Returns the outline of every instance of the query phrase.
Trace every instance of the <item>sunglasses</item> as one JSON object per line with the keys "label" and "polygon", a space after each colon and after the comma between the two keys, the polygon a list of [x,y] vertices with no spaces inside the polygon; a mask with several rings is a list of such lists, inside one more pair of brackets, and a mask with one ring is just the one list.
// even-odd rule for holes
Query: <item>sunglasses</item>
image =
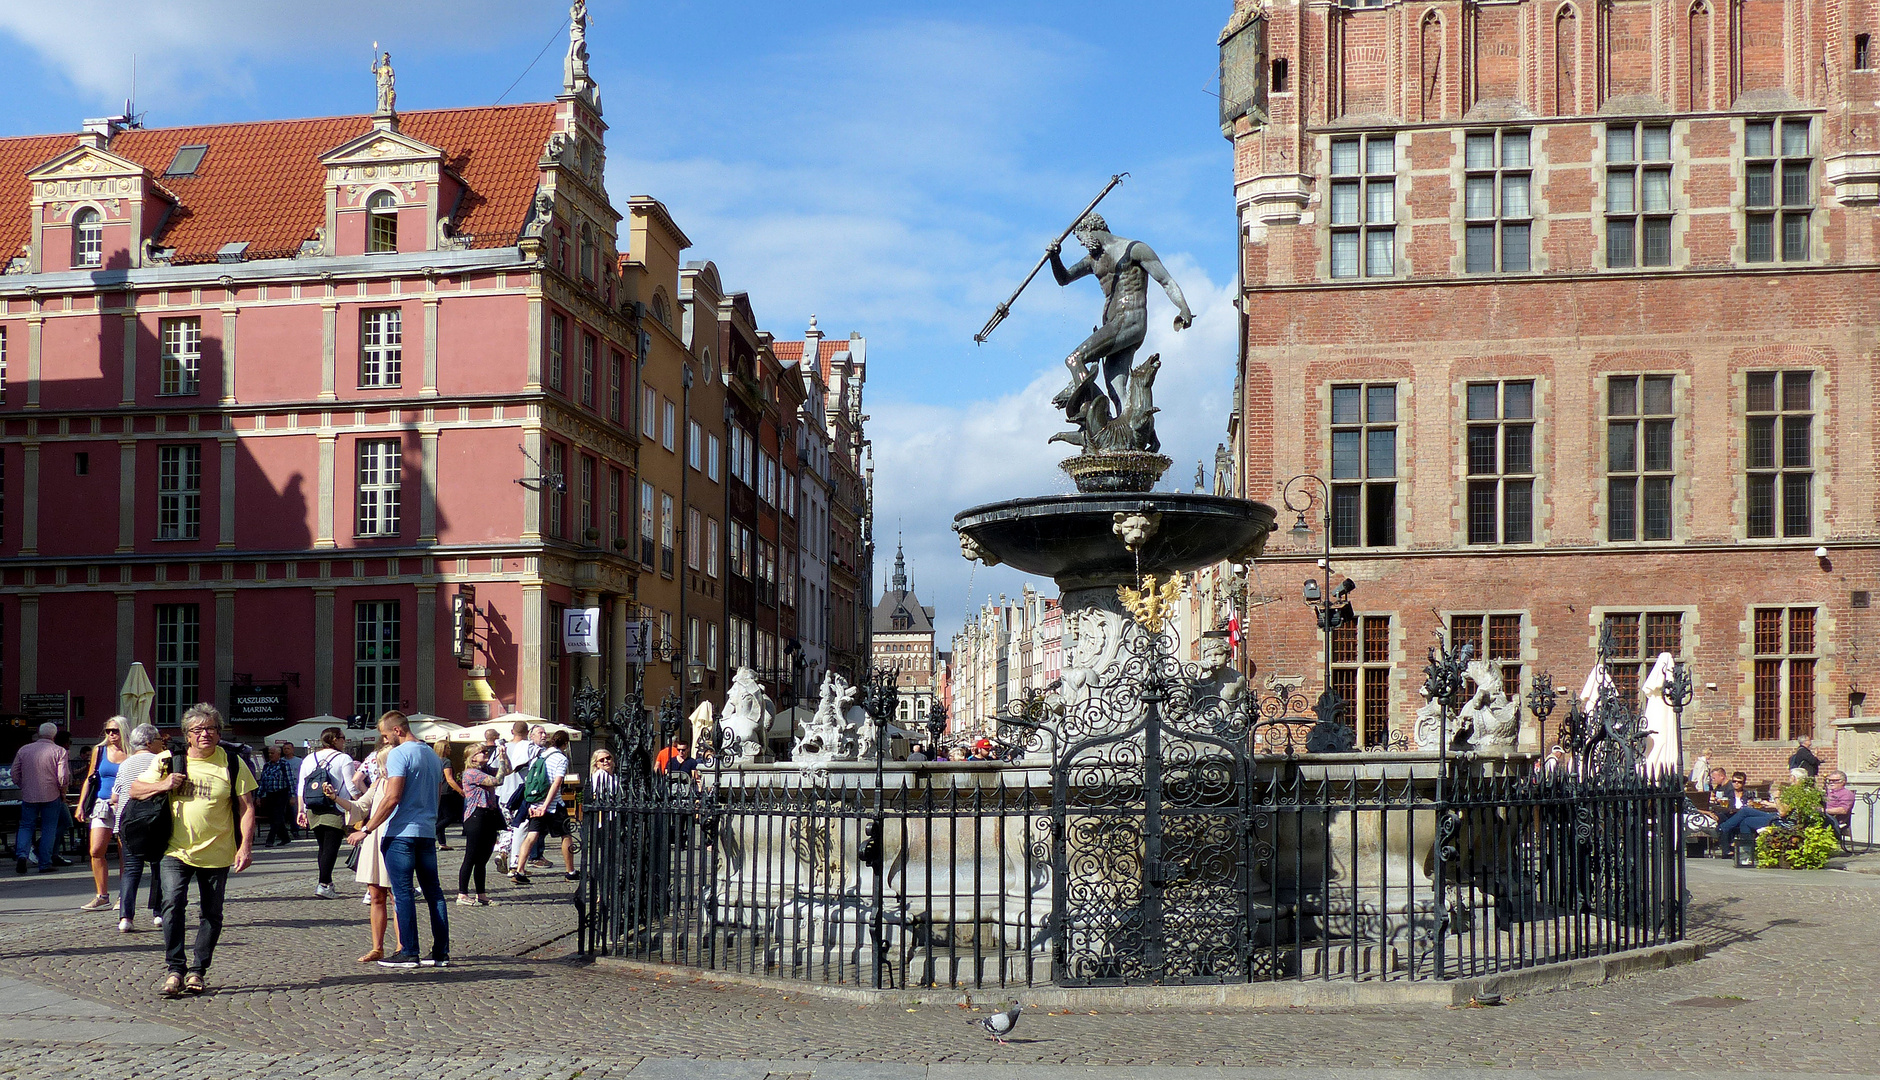
{"label": "sunglasses", "polygon": [[121,729],[113,727],[104,729],[104,734],[109,735],[121,735]]}

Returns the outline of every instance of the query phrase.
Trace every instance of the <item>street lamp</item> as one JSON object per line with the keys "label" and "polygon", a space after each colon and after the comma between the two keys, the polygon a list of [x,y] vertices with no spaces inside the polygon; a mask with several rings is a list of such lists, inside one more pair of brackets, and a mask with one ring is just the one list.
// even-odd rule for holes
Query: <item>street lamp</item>
{"label": "street lamp", "polygon": [[1312,485],[1316,485],[1321,509],[1322,553],[1318,564],[1322,574],[1322,583],[1308,579],[1303,584],[1302,596],[1305,603],[1314,609],[1317,623],[1324,635],[1323,654],[1323,690],[1315,711],[1322,723],[1335,720],[1344,704],[1332,690],[1332,637],[1337,629],[1357,623],[1355,611],[1348,598],[1355,589],[1355,583],[1347,578],[1334,590],[1331,583],[1331,563],[1332,520],[1329,487],[1323,479],[1313,474],[1299,474],[1288,480],[1282,490],[1283,505],[1297,516],[1289,535],[1302,546],[1310,541],[1313,530],[1306,517],[1313,505]]}

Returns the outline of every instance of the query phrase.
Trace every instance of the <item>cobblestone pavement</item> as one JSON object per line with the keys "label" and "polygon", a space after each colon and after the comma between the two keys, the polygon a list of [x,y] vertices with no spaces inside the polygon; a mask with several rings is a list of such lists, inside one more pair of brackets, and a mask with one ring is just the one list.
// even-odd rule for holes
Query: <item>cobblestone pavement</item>
{"label": "cobblestone pavement", "polygon": [[[1521,996],[1494,1010],[1407,1006],[1220,1012],[1172,1009],[1028,1016],[1011,1046],[991,1044],[963,1022],[973,1014],[957,1006],[865,1007],[796,993],[728,986],[677,974],[656,977],[599,970],[570,960],[570,885],[543,872],[531,888],[500,887],[490,908],[451,908],[454,966],[397,973],[355,963],[367,936],[355,885],[341,901],[312,899],[310,848],[267,853],[269,874],[232,878],[227,924],[205,997],[164,1002],[154,993],[163,971],[157,934],[119,935],[108,915],[65,913],[0,926],[0,998],[11,978],[71,1000],[74,1023],[107,1005],[118,1022],[149,1025],[134,1061],[127,1046],[8,1023],[0,1077],[305,1076],[377,1059],[388,1076],[653,1076],[664,1059],[695,1058],[742,1064],[697,1071],[714,1080],[827,1079],[852,1073],[831,1062],[974,1065],[977,1080],[1023,1065],[1028,1080],[1049,1080],[1039,1065],[1195,1065],[1275,1068],[1853,1074],[1880,1074],[1880,877],[1848,873],[1751,872],[1701,860],[1690,867],[1693,937],[1713,948],[1705,960],[1592,987]],[[887,1069],[867,1075],[941,1075],[924,1070]]]}

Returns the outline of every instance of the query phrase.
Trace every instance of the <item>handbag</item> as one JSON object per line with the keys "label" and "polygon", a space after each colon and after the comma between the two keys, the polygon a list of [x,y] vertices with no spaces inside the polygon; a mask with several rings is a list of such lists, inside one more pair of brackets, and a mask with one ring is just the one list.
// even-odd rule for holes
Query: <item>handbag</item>
{"label": "handbag", "polygon": [[94,761],[92,769],[88,776],[78,810],[78,821],[90,821],[97,802],[99,781],[98,763]]}
{"label": "handbag", "polygon": [[366,841],[362,839],[359,843],[350,845],[345,858],[345,866],[348,871],[357,871],[361,848]]}

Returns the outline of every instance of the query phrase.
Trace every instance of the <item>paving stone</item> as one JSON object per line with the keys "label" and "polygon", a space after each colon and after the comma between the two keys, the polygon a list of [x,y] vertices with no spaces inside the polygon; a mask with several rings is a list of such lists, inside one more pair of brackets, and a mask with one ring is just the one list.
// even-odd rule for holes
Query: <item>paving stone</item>
{"label": "paving stone", "polygon": [[[1497,1009],[1448,1009],[1428,1005],[1239,1012],[1174,1009],[1026,1016],[1010,1045],[1000,1047],[966,1024],[975,1013],[955,1006],[863,1007],[792,992],[727,986],[682,973],[647,975],[604,971],[568,959],[574,917],[564,884],[499,888],[495,907],[450,909],[454,954],[451,968],[390,971],[353,962],[366,947],[365,909],[355,901],[314,900],[306,882],[231,883],[225,931],[204,997],[165,1002],[155,994],[164,972],[158,934],[122,936],[98,921],[62,915],[0,933],[0,978],[73,996],[187,1037],[149,1050],[31,1041],[16,1017],[0,1026],[14,1043],[0,1058],[0,1080],[38,1076],[83,1080],[144,1077],[223,1075],[290,1078],[367,1068],[389,1077],[653,1077],[657,1080],[802,1080],[903,1080],[929,1065],[974,1068],[926,1072],[936,1080],[1066,1080],[1086,1074],[1040,1066],[1207,1066],[1216,1069],[1521,1070],[1598,1073],[1873,1074],[1880,1021],[1880,878],[1848,874],[1778,874],[1700,862],[1690,867],[1692,936],[1713,949],[1702,962],[1629,976],[1604,985],[1515,997]],[[879,1072],[858,1067],[869,1062],[901,1066]]]}

